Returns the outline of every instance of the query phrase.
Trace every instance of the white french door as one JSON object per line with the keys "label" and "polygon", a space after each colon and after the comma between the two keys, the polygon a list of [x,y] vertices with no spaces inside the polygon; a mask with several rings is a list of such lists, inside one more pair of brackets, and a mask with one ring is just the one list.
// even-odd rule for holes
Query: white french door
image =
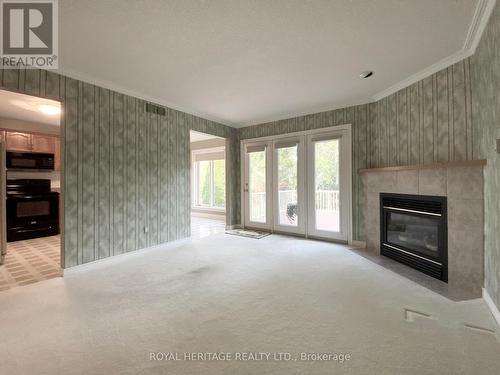
{"label": "white french door", "polygon": [[305,177],[304,159],[305,151],[304,137],[295,137],[273,140],[273,148],[274,150],[272,163],[273,167],[273,184],[272,188],[273,194],[273,229],[277,231],[294,233],[299,234],[305,234],[306,218],[306,209],[304,189]]}
{"label": "white french door", "polygon": [[334,131],[327,133],[313,134],[307,135],[307,168],[308,172],[307,179],[308,213],[308,235],[344,241],[349,241],[351,214],[351,174],[350,161],[351,157],[350,136],[344,131]]}
{"label": "white french door", "polygon": [[270,213],[272,209],[270,196],[272,187],[271,158],[271,148],[269,142],[253,142],[244,145],[244,169],[243,173],[244,185],[244,205],[244,223],[245,227],[270,230],[268,229],[272,229],[272,217]]}
{"label": "white french door", "polygon": [[245,227],[337,240],[346,242],[350,240],[351,220],[351,142],[350,125],[278,136],[242,141],[243,223]]}

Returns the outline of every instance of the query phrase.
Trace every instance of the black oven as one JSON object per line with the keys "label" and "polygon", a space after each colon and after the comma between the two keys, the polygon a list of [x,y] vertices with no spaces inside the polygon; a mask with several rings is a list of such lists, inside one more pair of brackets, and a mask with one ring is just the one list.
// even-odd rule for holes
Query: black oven
{"label": "black oven", "polygon": [[19,152],[18,152],[6,151],[6,167],[9,169],[36,170],[54,170],[54,154],[48,153]]}
{"label": "black oven", "polygon": [[7,203],[6,207],[7,215],[7,242],[27,239],[54,235],[59,234],[59,193],[50,191],[50,180],[19,179],[19,180],[7,180]]}

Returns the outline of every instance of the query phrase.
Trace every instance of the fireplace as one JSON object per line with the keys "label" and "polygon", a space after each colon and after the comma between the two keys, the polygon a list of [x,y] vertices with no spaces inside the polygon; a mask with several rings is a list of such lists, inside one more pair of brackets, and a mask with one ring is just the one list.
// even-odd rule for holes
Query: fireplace
{"label": "fireplace", "polygon": [[381,237],[381,254],[443,281],[448,282],[448,271],[447,260],[448,256],[447,243],[447,197],[415,195],[380,193]]}

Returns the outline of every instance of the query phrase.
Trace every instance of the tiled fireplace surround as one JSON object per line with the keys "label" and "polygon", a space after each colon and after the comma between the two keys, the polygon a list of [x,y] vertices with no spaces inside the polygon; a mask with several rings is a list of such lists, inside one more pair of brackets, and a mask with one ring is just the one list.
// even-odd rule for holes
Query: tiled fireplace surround
{"label": "tiled fireplace surround", "polygon": [[380,254],[380,209],[379,196],[381,192],[390,193],[447,196],[448,204],[448,282],[447,289],[451,295],[460,295],[463,299],[480,297],[483,285],[483,264],[484,260],[483,239],[484,228],[483,223],[484,202],[483,197],[483,161],[472,161],[470,162],[457,162],[407,167],[395,167],[361,170],[366,211],[365,211],[366,245],[368,251]]}

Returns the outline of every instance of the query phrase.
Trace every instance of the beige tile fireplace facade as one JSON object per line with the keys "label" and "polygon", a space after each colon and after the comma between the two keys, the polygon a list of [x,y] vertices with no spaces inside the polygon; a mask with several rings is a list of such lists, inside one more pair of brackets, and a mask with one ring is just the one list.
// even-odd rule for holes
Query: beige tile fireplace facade
{"label": "beige tile fireplace facade", "polygon": [[444,164],[433,166],[418,166],[399,169],[395,168],[366,170],[361,171],[366,211],[365,216],[366,242],[367,250],[380,254],[380,211],[379,196],[380,192],[391,193],[442,196],[447,196],[448,219],[448,288],[451,293],[455,293],[472,298],[481,296],[484,275],[483,268],[484,261],[483,238],[484,233],[483,218],[484,207],[483,192],[483,164],[477,163]]}

